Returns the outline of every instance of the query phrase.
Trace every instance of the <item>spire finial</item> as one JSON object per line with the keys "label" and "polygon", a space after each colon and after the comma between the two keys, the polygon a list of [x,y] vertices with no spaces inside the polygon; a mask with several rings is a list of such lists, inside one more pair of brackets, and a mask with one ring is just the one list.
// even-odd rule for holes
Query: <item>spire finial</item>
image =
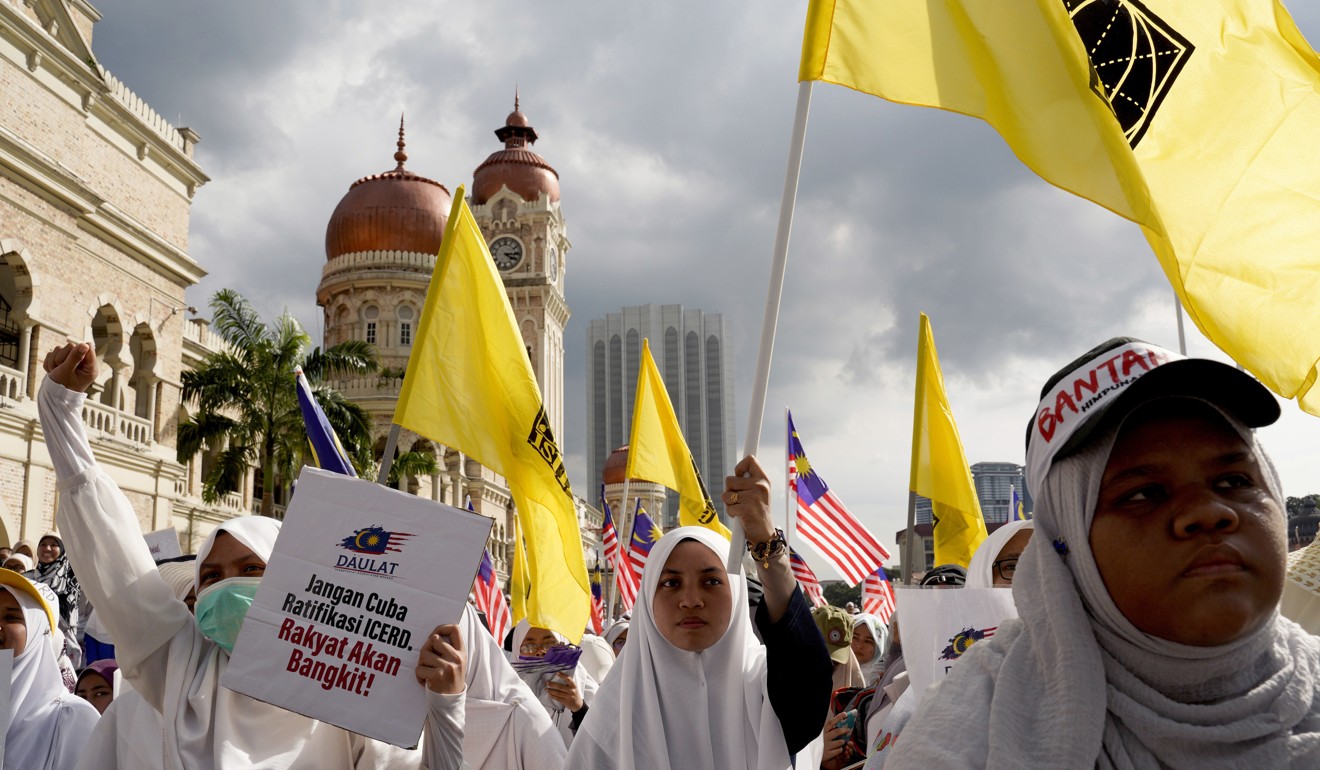
{"label": "spire finial", "polygon": [[405,141],[404,114],[401,113],[400,124],[397,145],[397,150],[394,157],[398,164],[396,171],[402,171],[407,158],[405,151]]}
{"label": "spire finial", "polygon": [[519,87],[517,83],[515,85],[515,98],[514,111],[517,112],[520,110],[519,101]]}

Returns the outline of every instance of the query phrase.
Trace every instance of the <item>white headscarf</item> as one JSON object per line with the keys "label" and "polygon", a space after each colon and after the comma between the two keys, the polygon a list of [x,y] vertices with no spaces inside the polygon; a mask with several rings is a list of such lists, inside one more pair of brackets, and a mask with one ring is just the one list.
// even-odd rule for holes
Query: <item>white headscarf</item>
{"label": "white headscarf", "polygon": [[535,696],[510,665],[501,648],[482,625],[473,607],[468,604],[459,623],[467,657],[465,675],[466,686],[463,755],[465,764],[473,770],[531,770],[535,768],[558,770],[564,766],[565,746],[546,712],[539,704]]}
{"label": "white headscarf", "polygon": [[730,624],[722,639],[702,652],[681,651],[666,640],[656,626],[652,606],[663,568],[675,547],[684,540],[696,540],[712,550],[723,564],[730,542],[707,528],[689,526],[672,530],[654,544],[643,573],[628,640],[608,679],[603,683],[571,749],[567,766],[579,770],[614,768],[621,770],[686,770],[690,768],[719,768],[723,770],[784,770],[791,767],[785,737],[766,690],[766,651],[756,640],[746,608],[746,588],[741,574],[725,574],[732,593]]}
{"label": "white headscarf", "polygon": [[[5,584],[4,589],[16,598],[23,612],[27,635],[24,651],[13,659],[10,699],[11,719],[6,731],[3,767],[7,770],[36,770],[73,767],[100,715],[90,703],[73,695],[66,689],[56,655],[56,647],[63,648],[63,637],[53,635],[47,609],[28,593]],[[47,602],[58,601],[52,592]]]}
{"label": "white headscarf", "polygon": [[269,517],[252,515],[233,518],[223,523],[210,533],[199,550],[197,558],[193,565],[195,586],[200,593],[200,577],[202,564],[209,555],[219,534],[223,532],[232,536],[264,561],[269,561],[280,530],[280,522]]}
{"label": "white headscarf", "polygon": [[[561,736],[566,746],[572,743],[574,734],[571,728],[572,716],[563,705],[549,696],[546,683],[557,674],[519,674],[545,709]],[[593,705],[598,688],[598,682],[590,675],[580,659],[572,675],[585,704]],[[512,637],[513,654],[515,661],[520,654],[520,648],[531,628],[529,622],[524,618],[515,626]],[[557,632],[551,631],[559,644],[567,644],[567,639]]]}
{"label": "white headscarf", "polygon": [[[1276,614],[1255,631],[1225,645],[1206,647],[1183,645],[1142,633],[1123,616],[1106,590],[1088,541],[1103,472],[1119,431],[1116,426],[1073,455],[1055,461],[1042,482],[1035,519],[1036,532],[1021,559],[1012,589],[1021,619],[1004,623],[992,639],[974,646],[944,681],[930,691],[896,747],[888,768],[912,768],[942,765],[1009,767],[1099,767],[1104,768],[1316,766],[1320,759],[1320,641]],[[1282,500],[1276,471],[1248,428],[1220,412],[1253,452],[1272,498]]]}
{"label": "white headscarf", "polygon": [[1013,536],[1025,529],[1033,529],[1034,523],[1030,520],[1008,522],[988,535],[975,552],[968,566],[966,588],[994,588],[994,563],[999,557],[999,553]]}
{"label": "white headscarf", "polygon": [[629,629],[630,625],[630,619],[622,618],[617,620],[606,629],[603,637],[606,642],[610,644],[612,649],[615,642],[620,635]]}
{"label": "white headscarf", "polygon": [[615,656],[611,645],[601,637],[591,633],[586,633],[582,638],[580,645],[583,651],[580,664],[594,681],[598,683],[603,681],[615,661]]}
{"label": "white headscarf", "polygon": [[875,651],[870,661],[865,663],[858,661],[865,679],[865,687],[874,687],[884,670],[884,660],[888,649],[889,629],[875,614],[861,613],[854,616],[854,635],[859,627],[865,626],[871,634],[875,645]]}

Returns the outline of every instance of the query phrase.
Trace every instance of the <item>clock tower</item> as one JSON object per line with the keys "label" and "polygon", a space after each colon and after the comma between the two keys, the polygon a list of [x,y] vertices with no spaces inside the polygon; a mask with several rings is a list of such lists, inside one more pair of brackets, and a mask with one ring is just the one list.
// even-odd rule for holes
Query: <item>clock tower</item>
{"label": "clock tower", "polygon": [[556,441],[563,442],[563,401],[564,329],[570,314],[564,295],[566,256],[570,247],[561,210],[558,174],[548,162],[531,149],[538,137],[515,97],[514,111],[507,116],[505,124],[493,132],[504,145],[475,169],[470,198],[471,210],[486,239],[495,264],[501,275],[539,386]]}

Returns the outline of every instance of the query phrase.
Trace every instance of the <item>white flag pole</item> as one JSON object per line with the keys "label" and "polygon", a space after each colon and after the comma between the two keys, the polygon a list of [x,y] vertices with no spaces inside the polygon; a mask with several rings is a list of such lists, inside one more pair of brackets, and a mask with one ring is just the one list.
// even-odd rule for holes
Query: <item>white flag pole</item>
{"label": "white flag pole", "polygon": [[[787,255],[801,166],[813,81],[800,82],[780,212],[757,363],[744,448],[744,455],[755,455],[758,449],[768,386],[768,380],[786,269]],[[739,520],[730,518],[731,544],[726,566],[730,573],[740,573],[745,546],[743,528]]]}

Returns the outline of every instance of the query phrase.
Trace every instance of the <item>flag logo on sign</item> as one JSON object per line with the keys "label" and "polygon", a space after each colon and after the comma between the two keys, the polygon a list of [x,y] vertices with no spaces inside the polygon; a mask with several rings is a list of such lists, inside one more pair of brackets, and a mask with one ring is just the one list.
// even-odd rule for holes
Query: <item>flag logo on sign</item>
{"label": "flag logo on sign", "polygon": [[339,547],[359,553],[374,555],[379,555],[389,552],[401,552],[403,546],[412,535],[411,533],[395,532],[388,531],[379,526],[358,529],[354,534],[344,538]]}
{"label": "flag logo on sign", "polygon": [[[1091,65],[1092,89],[1109,104],[1131,147],[1136,148],[1194,49],[1190,42],[1165,22],[1135,0],[1101,3],[1084,0],[1064,0],[1064,4],[1088,54]],[[1140,94],[1142,98],[1129,98],[1129,94]]]}
{"label": "flag logo on sign", "polygon": [[940,660],[957,660],[975,643],[984,639],[992,637],[995,633],[997,626],[985,629],[965,628],[949,640],[949,645],[945,647],[940,656]]}

